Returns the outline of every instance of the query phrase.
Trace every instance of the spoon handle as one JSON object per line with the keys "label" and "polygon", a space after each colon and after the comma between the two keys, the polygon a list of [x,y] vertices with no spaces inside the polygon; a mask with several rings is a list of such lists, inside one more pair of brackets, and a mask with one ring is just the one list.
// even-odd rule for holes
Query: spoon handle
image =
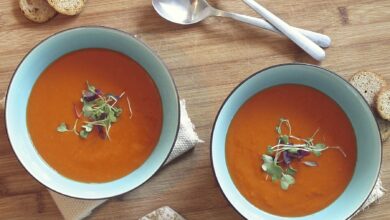
{"label": "spoon handle", "polygon": [[305,36],[311,40],[315,43],[323,48],[328,48],[331,44],[331,38],[328,36],[324,34],[319,33],[308,30],[290,26],[292,28],[301,33]]}
{"label": "spoon handle", "polygon": [[[272,31],[279,34],[283,35],[283,33],[281,32],[273,26],[263,19],[229,12],[218,10],[219,11],[215,14],[218,16],[226,17],[239,21],[258,27]],[[329,47],[331,43],[331,38],[326,35],[319,33],[303,29],[290,26],[292,28],[300,32],[315,43],[324,48],[325,48]]]}
{"label": "spoon handle", "polygon": [[299,32],[289,26],[289,25],[262,6],[253,0],[243,0],[244,2],[262,16],[270,23],[276,28],[283,33],[307,53],[312,56],[315,60],[322,61],[325,57],[325,51],[322,49],[312,41],[307,38]]}

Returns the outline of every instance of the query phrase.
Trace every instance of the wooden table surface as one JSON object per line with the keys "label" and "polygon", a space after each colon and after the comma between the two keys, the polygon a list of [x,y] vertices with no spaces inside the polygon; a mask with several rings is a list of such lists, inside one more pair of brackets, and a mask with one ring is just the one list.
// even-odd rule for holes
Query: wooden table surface
{"label": "wooden table surface", "polygon": [[[285,38],[263,30],[223,18],[210,18],[199,24],[188,26],[181,26],[170,23],[159,17],[153,9],[150,0],[90,0],[82,15],[75,17],[58,16],[46,24],[34,24],[24,18],[19,10],[17,0],[1,0],[0,5],[0,95],[4,94],[15,68],[26,53],[41,40],[56,32],[69,28],[86,25],[99,25],[113,27],[136,35],[151,47],[164,60],[174,77],[181,98],[186,99],[190,116],[197,127],[197,132],[205,142],[198,145],[196,149],[166,167],[143,186],[120,198],[114,198],[94,212],[92,219],[135,219],[159,207],[169,205],[188,219],[237,219],[241,218],[223,197],[214,178],[210,162],[210,137],[212,125],[218,109],[229,92],[241,81],[253,73],[268,66],[282,63],[295,62],[315,63],[332,70],[347,78],[359,70],[379,71],[390,83],[390,0],[301,0],[297,1],[275,0],[261,0],[265,6],[293,25],[324,33],[332,37],[333,43],[327,51],[327,59],[321,63],[316,63],[296,46]],[[28,174],[17,160],[6,136],[3,113],[0,109],[0,219],[59,219],[61,215],[46,189]],[[386,196],[380,201],[355,219],[388,219],[390,215],[390,196]],[[239,0],[212,0],[211,5],[224,9],[251,15],[256,14]],[[390,144],[384,144],[382,178],[385,188],[390,188]]]}

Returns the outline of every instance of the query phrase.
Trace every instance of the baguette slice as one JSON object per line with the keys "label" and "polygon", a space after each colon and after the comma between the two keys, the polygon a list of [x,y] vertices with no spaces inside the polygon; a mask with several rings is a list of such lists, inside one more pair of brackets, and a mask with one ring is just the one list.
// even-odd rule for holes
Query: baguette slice
{"label": "baguette slice", "polygon": [[48,3],[46,0],[19,0],[19,6],[22,12],[26,18],[34,22],[39,23],[43,23],[48,21],[56,15],[57,13]]}
{"label": "baguette slice", "polygon": [[379,93],[377,97],[376,103],[376,107],[379,114],[383,119],[390,120],[390,88],[383,88]]}
{"label": "baguette slice", "polygon": [[76,15],[80,13],[83,9],[85,5],[86,1],[87,0],[47,0],[48,3],[58,12],[65,15]]}
{"label": "baguette slice", "polygon": [[350,83],[362,94],[368,103],[371,107],[374,107],[375,101],[376,96],[381,89],[387,85],[386,81],[382,78],[382,76],[376,73],[364,71],[360,72],[359,72],[352,76],[351,80],[350,78]]}
{"label": "baguette slice", "polygon": [[[380,75],[374,73],[368,72],[358,72],[350,79],[350,83],[355,86],[356,89],[362,94],[366,101],[370,104],[373,109],[376,104],[375,98],[376,98],[379,92],[386,84],[386,83]],[[387,141],[390,137],[390,121],[385,120],[377,115],[376,119],[381,133],[381,138],[383,142]],[[376,88],[376,89],[371,88],[369,84],[373,84]],[[371,93],[373,95],[367,95]]]}
{"label": "baguette slice", "polygon": [[390,135],[390,122],[379,117],[377,117],[377,121],[381,135],[381,138],[383,142],[387,141],[389,139]]}

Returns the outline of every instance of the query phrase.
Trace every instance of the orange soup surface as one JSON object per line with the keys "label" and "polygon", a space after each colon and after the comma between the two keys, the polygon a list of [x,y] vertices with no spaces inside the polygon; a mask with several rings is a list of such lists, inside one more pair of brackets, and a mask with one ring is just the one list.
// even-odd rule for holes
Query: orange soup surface
{"label": "orange soup surface", "polygon": [[[82,182],[107,182],[123,177],[139,167],[148,157],[155,147],[159,139],[162,127],[162,105],[160,95],[156,86],[145,70],[135,61],[120,53],[104,49],[84,49],[67,54],[54,62],[40,75],[34,86],[29,99],[27,114],[27,123],[32,142],[43,159],[60,174],[71,179]],[[81,110],[82,104],[80,100],[82,91],[86,89],[86,81],[106,93],[120,95],[124,90],[130,101],[133,114],[130,119],[130,109],[125,97],[119,100],[118,105],[123,111],[116,122],[112,124],[109,134],[111,140],[103,139],[95,129],[91,132],[87,138],[83,139],[72,132],[61,133],[56,130],[60,123],[65,122],[71,130],[76,119],[74,105]],[[81,129],[82,119],[76,128]]]}
{"label": "orange soup surface", "polygon": [[[230,124],[226,141],[226,156],[229,172],[237,188],[245,198],[258,208],[270,213],[283,216],[302,216],[311,214],[324,208],[330,204],[344,191],[352,177],[356,161],[356,140],[352,126],[348,118],[337,103],[324,94],[312,88],[299,85],[281,85],[266,89],[250,98],[239,110]],[[282,117],[290,120],[293,135],[304,138],[310,137],[319,128],[319,133],[315,137],[314,142],[320,142],[330,146],[340,146],[347,156],[345,157],[338,149],[327,149],[318,157],[311,154],[300,161],[294,160],[291,165],[297,170],[295,177],[295,183],[286,190],[281,189],[279,180],[273,183],[261,167],[263,162],[262,155],[267,153],[267,146],[276,144],[278,136],[275,129]],[[303,164],[304,160],[317,162],[318,166],[310,167]]]}

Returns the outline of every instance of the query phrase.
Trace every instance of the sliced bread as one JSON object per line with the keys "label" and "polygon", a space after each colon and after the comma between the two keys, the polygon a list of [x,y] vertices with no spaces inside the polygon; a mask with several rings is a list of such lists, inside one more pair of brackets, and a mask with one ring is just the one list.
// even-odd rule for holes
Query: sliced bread
{"label": "sliced bread", "polygon": [[389,139],[390,135],[390,122],[379,117],[377,117],[377,121],[381,135],[381,138],[383,142],[387,141]]}
{"label": "sliced bread", "polygon": [[65,15],[75,15],[81,13],[85,5],[86,1],[87,0],[47,0],[48,3],[58,12]]}
{"label": "sliced bread", "polygon": [[19,0],[19,6],[22,12],[26,18],[34,22],[39,23],[43,23],[49,20],[54,17],[57,13],[48,3],[46,0]]}
{"label": "sliced bread", "polygon": [[[372,108],[376,107],[376,99],[378,96],[379,91],[383,89],[387,82],[378,74],[369,72],[357,72],[350,80],[350,83],[355,86],[356,89],[362,94],[366,101],[370,104]],[[383,142],[387,141],[390,137],[390,121],[385,120],[378,116],[376,117],[379,128],[381,134],[381,138]]]}
{"label": "sliced bread", "polygon": [[383,119],[390,120],[390,88],[383,88],[378,94],[376,101],[376,107],[379,114]]}
{"label": "sliced bread", "polygon": [[370,106],[373,107],[375,103],[375,100],[376,96],[381,89],[387,85],[386,81],[379,74],[371,72],[363,71],[355,74],[354,74],[350,80],[350,82],[364,97]]}

